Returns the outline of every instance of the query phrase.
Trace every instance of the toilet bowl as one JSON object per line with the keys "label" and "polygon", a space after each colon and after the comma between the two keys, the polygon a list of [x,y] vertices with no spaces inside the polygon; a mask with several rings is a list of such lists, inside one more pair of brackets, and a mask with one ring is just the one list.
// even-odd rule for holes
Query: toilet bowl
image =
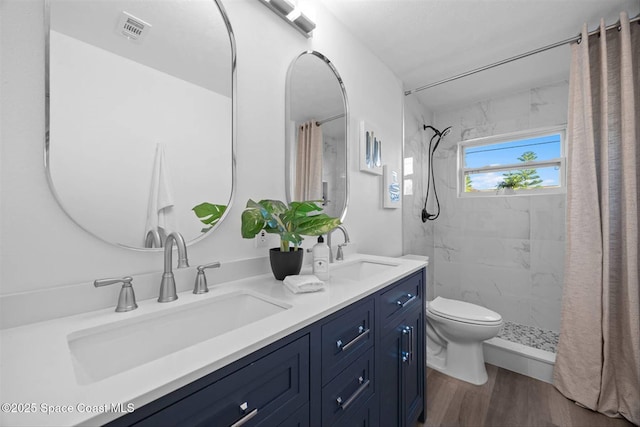
{"label": "toilet bowl", "polygon": [[501,329],[503,322],[502,317],[496,312],[474,304],[440,297],[436,297],[433,301],[427,302],[426,314],[427,320],[427,366],[445,374],[470,383],[478,385],[484,384],[488,378],[484,362],[482,342],[486,340],[495,337]]}

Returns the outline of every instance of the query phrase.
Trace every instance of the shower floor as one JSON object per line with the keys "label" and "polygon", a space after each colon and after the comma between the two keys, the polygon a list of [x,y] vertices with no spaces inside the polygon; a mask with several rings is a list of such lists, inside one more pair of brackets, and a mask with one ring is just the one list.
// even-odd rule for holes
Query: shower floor
{"label": "shower floor", "polygon": [[498,337],[508,341],[525,345],[534,348],[550,352],[555,353],[557,348],[559,335],[557,332],[546,330],[532,326],[518,324],[513,322],[505,321],[500,333],[499,331]]}

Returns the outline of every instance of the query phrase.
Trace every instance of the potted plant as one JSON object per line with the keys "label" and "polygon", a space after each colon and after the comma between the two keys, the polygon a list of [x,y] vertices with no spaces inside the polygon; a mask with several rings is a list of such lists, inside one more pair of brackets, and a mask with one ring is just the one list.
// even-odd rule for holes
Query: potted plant
{"label": "potted plant", "polygon": [[243,238],[253,238],[262,230],[272,234],[278,234],[280,238],[280,246],[269,250],[272,271],[277,280],[282,280],[288,275],[294,275],[299,273],[302,265],[303,253],[299,248],[304,236],[318,236],[329,232],[341,223],[340,219],[329,216],[321,212],[323,208],[317,204],[322,201],[313,201],[293,202],[286,204],[278,200],[262,200],[258,202],[249,199],[242,215],[241,233]]}

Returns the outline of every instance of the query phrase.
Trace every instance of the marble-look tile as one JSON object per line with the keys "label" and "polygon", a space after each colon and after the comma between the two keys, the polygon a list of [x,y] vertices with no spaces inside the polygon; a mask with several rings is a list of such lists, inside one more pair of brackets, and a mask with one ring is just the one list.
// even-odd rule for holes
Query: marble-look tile
{"label": "marble-look tile", "polygon": [[462,249],[463,258],[465,262],[490,266],[497,267],[518,268],[526,270],[530,269],[530,244],[528,239],[476,238],[470,237],[465,240]]}
{"label": "marble-look tile", "polygon": [[529,101],[530,97],[527,92],[521,92],[514,95],[496,98],[489,100],[476,103],[461,111],[461,119],[462,129],[461,139],[465,140],[512,132],[521,129],[528,128],[530,110]]}
{"label": "marble-look tile", "polygon": [[528,211],[507,209],[493,209],[491,210],[486,210],[466,211],[464,217],[464,222],[462,226],[465,235],[477,237],[490,237],[520,239],[528,239],[530,235],[530,220]]}
{"label": "marble-look tile", "polygon": [[482,305],[500,314],[505,321],[510,321],[522,324],[528,324],[530,307],[529,299],[525,296],[516,296],[504,295],[499,299],[492,299],[488,298],[484,299]]}
{"label": "marble-look tile", "polygon": [[446,298],[461,299],[460,289],[461,275],[461,269],[462,265],[458,263],[438,262],[435,266],[435,270],[434,272],[435,296],[441,296]]}
{"label": "marble-look tile", "polygon": [[499,299],[504,296],[521,297],[528,297],[531,285],[529,272],[524,269],[519,269],[499,267],[493,267],[475,264],[464,264],[462,268],[460,285],[461,289],[477,290],[486,295],[490,295],[494,300]]}
{"label": "marble-look tile", "polygon": [[434,242],[434,262],[437,263],[441,262],[452,263],[461,263],[465,261],[463,253],[463,240],[461,237],[453,236],[447,236],[445,237],[435,237]]}
{"label": "marble-look tile", "polygon": [[566,194],[559,194],[557,195],[548,195],[535,197],[531,197],[531,239],[565,241],[566,229],[565,216]]}
{"label": "marble-look tile", "polygon": [[562,298],[563,290],[563,273],[533,272],[531,274],[531,296],[549,301],[560,302]]}
{"label": "marble-look tile", "polygon": [[564,242],[545,240],[531,240],[531,296],[538,298],[542,298],[546,300],[556,302],[560,301],[562,294],[564,267]]}
{"label": "marble-look tile", "polygon": [[562,81],[557,83],[532,89],[531,92],[530,118],[531,128],[537,128],[565,124],[567,123],[568,101],[568,81]]}
{"label": "marble-look tile", "polygon": [[545,298],[536,298],[532,297],[530,300],[530,313],[529,320],[524,323],[544,329],[558,331],[560,330],[562,302],[560,301],[550,301]]}
{"label": "marble-look tile", "polygon": [[564,266],[565,242],[552,240],[539,240],[530,240],[530,246],[531,250],[530,254],[531,268],[531,272],[534,273],[546,272],[558,275],[562,274]]}
{"label": "marble-look tile", "polygon": [[[409,251],[432,254],[429,270],[430,291],[437,295],[477,303],[500,313],[507,320],[544,329],[558,330],[562,289],[565,229],[565,195],[554,195],[480,198],[459,198],[457,191],[458,142],[480,137],[566,123],[567,86],[566,81],[473,103],[468,106],[427,114],[405,106],[405,156],[414,156],[414,196],[404,198],[403,227],[405,253]],[[451,125],[451,133],[442,140],[434,157],[435,182],[441,206],[440,218],[423,226],[419,218],[426,193],[427,177],[427,146],[432,135],[430,131],[420,131],[421,121],[442,130]]]}

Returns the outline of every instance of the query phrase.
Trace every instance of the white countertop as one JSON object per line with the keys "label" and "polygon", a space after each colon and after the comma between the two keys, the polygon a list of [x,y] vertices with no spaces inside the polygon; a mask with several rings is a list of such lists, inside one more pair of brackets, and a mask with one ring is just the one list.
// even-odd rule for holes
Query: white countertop
{"label": "white countertop", "polygon": [[[332,269],[362,260],[394,264],[398,266],[359,282],[332,277],[322,292],[293,294],[270,274],[255,276],[210,287],[210,292],[201,296],[182,291],[177,301],[161,305],[154,299],[138,301],[139,309],[125,313],[116,313],[110,308],[4,330],[0,332],[0,401],[3,405],[0,414],[0,426],[35,426],[100,425],[126,414],[126,412],[111,412],[111,406],[121,404],[123,409],[140,407],[191,382],[223,367],[385,287],[398,279],[424,267],[426,262],[413,259],[393,258],[356,254],[340,265],[331,264]],[[67,337],[74,332],[152,313],[169,312],[175,308],[239,290],[245,290],[261,294],[288,304],[291,308],[263,319],[99,381],[84,385],[79,385],[75,375]],[[309,273],[307,266],[300,274]]]}

